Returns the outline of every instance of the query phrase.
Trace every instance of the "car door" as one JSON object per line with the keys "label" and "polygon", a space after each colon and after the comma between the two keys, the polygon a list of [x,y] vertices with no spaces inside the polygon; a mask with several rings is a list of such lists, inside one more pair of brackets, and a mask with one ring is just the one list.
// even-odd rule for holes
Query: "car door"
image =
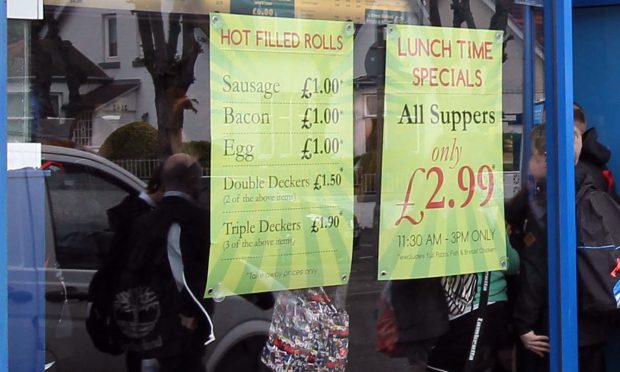
{"label": "car door", "polygon": [[91,372],[124,370],[122,357],[115,357],[102,353],[95,349],[85,329],[85,320],[87,313],[87,294],[90,280],[107,255],[112,234],[109,228],[106,211],[117,204],[128,195],[138,191],[109,173],[102,166],[96,167],[82,161],[48,161],[47,169],[51,172],[46,179],[50,224],[49,228],[48,253],[50,258],[48,262],[46,296],[46,350],[54,357],[53,371],[87,371]]}

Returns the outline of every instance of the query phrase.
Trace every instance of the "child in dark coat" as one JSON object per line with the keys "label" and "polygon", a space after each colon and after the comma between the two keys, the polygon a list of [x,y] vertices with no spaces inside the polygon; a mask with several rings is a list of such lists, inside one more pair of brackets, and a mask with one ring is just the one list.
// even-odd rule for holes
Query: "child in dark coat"
{"label": "child in dark coat", "polygon": [[[534,128],[531,136],[532,144],[532,154],[529,164],[530,173],[535,181],[534,191],[530,193],[525,189],[506,205],[507,220],[514,234],[521,235],[520,254],[521,266],[519,276],[519,289],[514,311],[515,330],[521,341],[517,349],[517,370],[522,371],[549,371],[548,351],[550,341],[548,337],[548,314],[547,278],[548,274],[547,255],[546,173],[546,157],[545,126],[541,125]],[[595,319],[579,313],[579,361],[580,371],[604,372],[604,345],[607,335],[606,331],[607,325],[605,319]],[[577,190],[590,182],[586,173],[577,168],[575,182]],[[575,127],[575,141],[574,145],[575,159],[579,159],[582,145],[580,131]]]}

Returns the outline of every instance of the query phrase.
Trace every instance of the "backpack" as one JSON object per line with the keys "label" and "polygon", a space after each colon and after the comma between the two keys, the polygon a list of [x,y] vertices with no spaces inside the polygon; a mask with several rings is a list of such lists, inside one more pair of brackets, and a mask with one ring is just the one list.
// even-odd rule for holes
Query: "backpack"
{"label": "backpack", "polygon": [[604,314],[617,311],[620,307],[620,207],[607,192],[596,189],[590,184],[586,184],[579,189],[577,196],[577,263],[578,285],[578,305],[581,312],[592,314]]}
{"label": "backpack", "polygon": [[89,285],[88,294],[88,309],[85,323],[86,329],[95,347],[102,352],[114,355],[122,354],[123,350],[114,336],[112,329],[112,308],[114,283],[119,271],[123,269],[127,251],[126,242],[132,229],[133,221],[142,215],[147,214],[152,208],[137,196],[133,194],[126,197],[121,203],[107,211],[110,227],[115,233],[110,243],[108,254],[104,259],[101,269],[96,272]]}
{"label": "backpack", "polygon": [[116,257],[96,274],[89,288],[91,304],[86,325],[94,344],[99,350],[115,355],[125,351],[134,353],[143,358],[155,358],[176,353],[179,343],[171,342],[182,329],[179,320],[179,307],[182,302],[181,293],[173,277],[168,259],[166,235],[171,225],[171,221],[162,221],[163,216],[152,213],[138,220],[123,248]]}
{"label": "backpack", "polygon": [[87,316],[85,324],[86,329],[95,347],[102,352],[113,355],[118,355],[124,352],[113,336],[112,328],[112,309],[111,311],[112,298],[110,284],[110,267],[105,266],[97,271],[90,283],[88,291],[88,305]]}

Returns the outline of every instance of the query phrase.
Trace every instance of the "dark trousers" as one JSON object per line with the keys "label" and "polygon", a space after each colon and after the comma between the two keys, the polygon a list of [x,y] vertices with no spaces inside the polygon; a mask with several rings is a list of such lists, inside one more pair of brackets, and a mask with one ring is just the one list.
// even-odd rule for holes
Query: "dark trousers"
{"label": "dark trousers", "polygon": [[136,354],[131,352],[127,352],[125,362],[126,360],[126,366],[127,372],[141,372],[141,361],[142,361],[141,357]]}
{"label": "dark trousers", "polygon": [[[470,352],[473,336],[477,321],[478,311],[476,310],[450,321],[450,327],[448,332],[440,337],[430,356],[429,365],[436,368],[453,372],[463,371]],[[500,301],[488,306],[477,345],[476,354],[474,360],[474,371],[481,371],[490,370],[494,364],[497,352],[504,348],[511,348],[511,339],[508,332],[508,324],[510,317],[509,311],[505,301]]]}
{"label": "dark trousers", "polygon": [[599,344],[579,347],[579,372],[605,372],[605,353],[606,343],[601,343]]}
{"label": "dark trousers", "polygon": [[519,340],[517,340],[516,355],[517,362],[516,367],[516,371],[531,372],[549,372],[549,358],[547,353],[543,358],[530,351],[524,348],[523,343]]}
{"label": "dark trousers", "polygon": [[[605,343],[579,347],[578,351],[579,355],[578,358],[579,372],[605,372]],[[549,358],[548,354],[543,358],[540,357],[524,348],[520,340],[517,344],[517,371],[531,372],[547,372],[550,370],[549,365]]]}
{"label": "dark trousers", "polygon": [[205,372],[206,370],[203,364],[202,359],[202,354],[197,354],[193,355],[182,355],[157,359],[160,365],[160,372]]}

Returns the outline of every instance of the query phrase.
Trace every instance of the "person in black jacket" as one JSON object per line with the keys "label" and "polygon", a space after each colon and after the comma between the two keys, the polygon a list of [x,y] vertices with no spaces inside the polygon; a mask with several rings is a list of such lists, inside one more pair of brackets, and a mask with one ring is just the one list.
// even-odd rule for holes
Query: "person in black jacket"
{"label": "person in black jacket", "polygon": [[145,216],[138,221],[146,233],[145,239],[153,244],[166,246],[169,268],[168,272],[180,293],[180,299],[178,303],[173,304],[175,313],[165,320],[171,328],[177,330],[163,343],[165,344],[157,358],[162,372],[175,371],[204,371],[202,360],[206,344],[213,340],[212,325],[208,314],[212,312],[213,302],[202,300],[205,289],[209,252],[209,212],[196,203],[200,189],[201,168],[195,159],[186,154],[175,154],[168,158],[163,166],[162,177],[165,192],[161,201],[155,211]]}
{"label": "person in black jacket", "polygon": [[[104,266],[112,267],[118,263],[115,261],[124,256],[120,251],[125,249],[134,223],[140,217],[154,210],[164,194],[161,175],[163,163],[155,169],[147,184],[146,190],[136,194],[131,194],[126,197],[117,205],[107,210],[108,222],[111,230],[114,234],[110,243],[110,251],[107,257],[103,258]],[[126,352],[126,368],[128,372],[137,372],[141,371],[141,359],[137,354],[130,352]],[[113,280],[110,278],[105,278],[108,283]]]}
{"label": "person in black jacket", "polygon": [[587,120],[585,112],[579,104],[574,103],[573,107],[574,117],[574,125],[581,132],[583,145],[577,166],[579,171],[588,175],[594,187],[600,190],[607,191],[616,201],[620,201],[620,199],[615,191],[615,181],[611,172],[607,166],[611,156],[611,151],[604,145],[598,141],[598,136],[596,128],[587,128]]}
{"label": "person in black jacket", "polygon": [[130,233],[134,221],[141,216],[155,209],[163,196],[164,192],[161,175],[163,164],[155,169],[147,184],[146,190],[136,194],[131,194],[126,197],[117,205],[111,208],[107,211],[108,221],[110,228],[114,233],[110,246],[110,254],[109,258],[119,257],[117,250],[122,248]]}
{"label": "person in black jacket", "polygon": [[[532,145],[532,155],[529,165],[530,172],[535,180],[534,192],[530,192],[526,188],[506,205],[506,216],[513,235],[521,236],[520,254],[521,266],[519,276],[519,289],[514,311],[515,330],[521,341],[517,349],[517,370],[522,371],[549,371],[549,341],[548,334],[549,322],[547,280],[548,273],[547,248],[546,177],[545,126],[541,125],[534,128],[531,135]],[[606,339],[606,320],[593,318],[579,313],[579,363],[581,371],[604,371],[603,345]],[[576,168],[575,186],[577,190],[590,182],[586,173]],[[575,128],[575,159],[578,159],[581,148],[580,132]]]}

